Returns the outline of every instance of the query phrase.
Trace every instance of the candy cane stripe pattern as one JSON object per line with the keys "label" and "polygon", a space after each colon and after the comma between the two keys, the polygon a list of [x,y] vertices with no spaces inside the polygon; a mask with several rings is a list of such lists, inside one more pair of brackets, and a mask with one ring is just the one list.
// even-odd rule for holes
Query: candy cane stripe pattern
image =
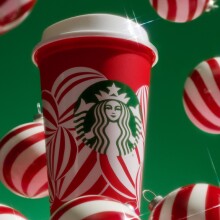
{"label": "candy cane stripe pattern", "polygon": [[91,195],[87,195],[89,196],[83,196],[68,202],[61,207],[52,215],[51,220],[73,220],[71,219],[78,220],[104,220],[102,219],[109,220],[126,220],[130,219],[135,220],[139,220],[139,218],[131,208],[109,197],[103,196]]}
{"label": "candy cane stripe pattern", "polygon": [[187,79],[185,83],[184,89],[183,100],[184,107],[187,115],[194,125],[205,132],[215,134],[220,134],[220,57],[216,57],[203,62],[198,65],[193,72]]}
{"label": "candy cane stripe pattern", "polygon": [[3,220],[27,220],[27,218],[23,216],[23,215],[13,208],[10,207],[2,204],[0,204],[0,219]]}
{"label": "candy cane stripe pattern", "polygon": [[220,202],[219,198],[220,194],[220,188],[215,186],[203,183],[198,183],[200,184],[196,184],[185,186],[173,191],[160,202],[156,206],[153,210],[148,220],[177,220],[181,219],[188,220],[220,220]]}
{"label": "candy cane stripe pattern", "polygon": [[21,0],[17,1],[11,0],[4,0],[0,2],[0,34],[2,34],[12,29],[18,25],[27,17],[34,6],[36,2],[36,0]]}
{"label": "candy cane stripe pattern", "polygon": [[39,122],[34,122],[32,123],[27,123],[17,127],[12,130],[7,134],[3,138],[0,143],[0,175],[2,183],[10,190],[14,193],[21,196],[31,198],[39,198],[44,197],[48,195],[48,188],[47,173],[46,158],[45,139],[44,128],[43,123]]}
{"label": "candy cane stripe pattern", "polygon": [[158,14],[160,16],[165,19],[173,22],[177,22],[181,23],[191,21],[195,19],[201,15],[208,7],[211,1],[209,0],[150,0],[151,4]]}

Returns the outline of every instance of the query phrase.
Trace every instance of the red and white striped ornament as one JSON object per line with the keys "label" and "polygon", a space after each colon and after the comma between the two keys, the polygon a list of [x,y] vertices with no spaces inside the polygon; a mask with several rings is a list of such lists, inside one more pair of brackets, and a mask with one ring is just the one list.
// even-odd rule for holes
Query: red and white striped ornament
{"label": "red and white striped ornament", "polygon": [[23,124],[13,129],[8,133],[4,136],[0,142],[0,177],[3,184],[10,190],[14,193],[21,196],[31,198],[39,198],[43,197],[48,196],[48,186],[47,173],[46,158],[45,135],[44,130],[43,119],[39,119],[31,123]]}
{"label": "red and white striped ornament", "polygon": [[220,134],[220,57],[216,57],[205,61],[201,63],[196,67],[191,75],[187,79],[185,83],[184,89],[183,100],[185,110],[187,115],[194,125],[205,132],[215,134]]}
{"label": "red and white striped ornament", "polygon": [[0,3],[0,34],[2,34],[12,29],[17,26],[27,17],[34,6],[36,2],[36,0],[1,0]]}
{"label": "red and white striped ornament", "polygon": [[71,219],[78,220],[104,220],[102,219],[109,220],[126,220],[130,219],[135,220],[140,220],[140,219],[132,208],[132,207],[128,205],[128,206],[120,202],[109,197],[97,195],[87,195],[89,196],[85,196],[79,197],[66,203],[56,210],[54,214],[52,215],[51,220],[73,220]]}
{"label": "red and white striped ornament", "polygon": [[13,208],[10,207],[2,204],[0,204],[0,220],[27,220],[27,218],[23,216],[23,215]]}
{"label": "red and white striped ornament", "polygon": [[156,11],[161,18],[162,16],[162,18],[173,22],[182,23],[191,21],[197,18],[201,15],[206,11],[210,11],[212,8],[216,8],[217,7],[215,4],[215,0],[150,0],[150,2],[152,6]]}
{"label": "red and white striped ornament", "polygon": [[181,220],[179,219],[186,220],[220,220],[220,189],[219,187],[203,183],[197,183],[199,184],[194,184],[179,188],[167,195],[164,199],[160,198],[155,204],[156,197],[152,202],[153,206],[149,206],[152,211],[151,216],[150,214],[149,220]]}

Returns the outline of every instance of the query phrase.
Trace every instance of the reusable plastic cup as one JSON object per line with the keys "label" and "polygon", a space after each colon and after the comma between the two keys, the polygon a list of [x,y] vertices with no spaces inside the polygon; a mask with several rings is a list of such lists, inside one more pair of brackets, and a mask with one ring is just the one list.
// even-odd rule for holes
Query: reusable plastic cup
{"label": "reusable plastic cup", "polygon": [[138,24],[126,18],[109,14],[88,14],[61,21],[49,27],[44,31],[42,40],[36,47],[33,54],[34,63],[40,68],[43,105],[43,112],[45,120],[45,125],[51,210],[52,214],[64,204],[80,196],[93,195],[101,195],[108,196],[132,207],[139,215],[145,137],[149,84],[151,67],[157,62],[157,52],[154,46],[150,43],[146,31]]}

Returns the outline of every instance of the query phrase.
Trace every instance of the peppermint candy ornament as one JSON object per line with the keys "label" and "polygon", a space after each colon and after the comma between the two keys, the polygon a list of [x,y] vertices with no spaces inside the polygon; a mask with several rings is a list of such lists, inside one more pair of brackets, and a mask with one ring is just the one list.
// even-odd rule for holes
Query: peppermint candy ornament
{"label": "peppermint candy ornament", "polygon": [[210,11],[212,8],[216,8],[217,7],[215,4],[215,0],[165,0],[150,0],[151,6],[155,9],[159,16],[166,20],[172,21],[173,22],[182,23],[191,21],[199,17],[202,13],[206,11]]}
{"label": "peppermint candy ornament", "polygon": [[15,128],[5,135],[2,139],[0,143],[0,177],[3,184],[10,190],[14,193],[20,196],[31,198],[40,198],[48,195],[47,169],[46,162],[45,135],[43,121],[42,117],[38,117],[34,122],[30,123],[23,124]]}
{"label": "peppermint candy ornament", "polygon": [[120,203],[120,202],[109,197],[97,195],[87,195],[89,196],[85,196],[79,197],[66,203],[53,213],[51,220],[83,220],[117,220],[126,220],[130,219],[135,220],[140,220],[131,206]]}
{"label": "peppermint candy ornament", "polygon": [[1,0],[0,3],[0,34],[2,34],[12,29],[17,26],[27,17],[34,6],[36,2],[36,0]]}
{"label": "peppermint candy ornament", "polygon": [[175,190],[169,194],[163,199],[162,197],[157,197],[150,203],[149,207],[152,212],[148,220],[181,220],[179,219],[186,220],[220,220],[220,188],[215,186],[203,183],[197,183],[199,184],[194,184],[182,187]]}
{"label": "peppermint candy ornament", "polygon": [[2,204],[0,204],[0,220],[27,220],[27,218],[23,216],[23,215],[13,208],[10,207]]}
{"label": "peppermint candy ornament", "polygon": [[216,57],[205,61],[201,63],[196,67],[192,73],[187,79],[184,86],[183,102],[186,113],[189,118],[194,125],[205,132],[215,134],[220,134],[220,57]]}

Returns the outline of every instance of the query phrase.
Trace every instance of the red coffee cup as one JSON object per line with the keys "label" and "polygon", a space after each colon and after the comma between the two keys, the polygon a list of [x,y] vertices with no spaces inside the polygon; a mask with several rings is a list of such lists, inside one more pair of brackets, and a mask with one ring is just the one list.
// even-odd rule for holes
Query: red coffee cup
{"label": "red coffee cup", "polygon": [[78,197],[88,195],[102,195],[107,196],[133,207],[137,214],[139,214],[145,138],[148,93],[151,67],[157,62],[157,52],[154,46],[150,43],[146,31],[138,24],[128,19],[119,16],[107,14],[90,14],[71,18],[57,23],[49,27],[45,31],[41,42],[35,48],[33,55],[34,63],[40,68],[43,105],[43,112],[45,120],[45,127],[47,150],[49,185],[50,191],[51,213],[57,210],[59,206]]}

